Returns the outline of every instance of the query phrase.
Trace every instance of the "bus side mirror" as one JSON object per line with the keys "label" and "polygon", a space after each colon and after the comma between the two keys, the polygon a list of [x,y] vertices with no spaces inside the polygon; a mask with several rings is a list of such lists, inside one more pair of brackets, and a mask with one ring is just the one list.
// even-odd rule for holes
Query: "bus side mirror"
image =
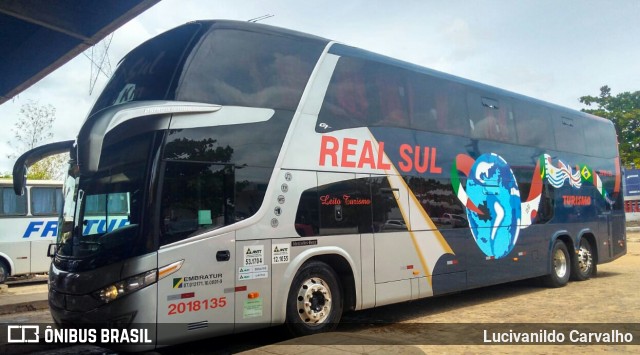
{"label": "bus side mirror", "polygon": [[64,141],[48,144],[31,149],[20,156],[16,161],[13,168],[13,174],[14,192],[18,195],[22,195],[24,191],[24,187],[26,186],[27,172],[28,167],[41,160],[52,155],[61,153],[70,152],[74,144],[73,139],[68,141]]}
{"label": "bus side mirror", "polygon": [[23,164],[19,164],[21,165],[15,164],[13,172],[13,179],[14,191],[16,195],[20,196],[24,194],[27,178],[27,167]]}
{"label": "bus side mirror", "polygon": [[48,246],[47,255],[48,257],[53,258],[57,252],[57,250],[58,244],[51,244]]}

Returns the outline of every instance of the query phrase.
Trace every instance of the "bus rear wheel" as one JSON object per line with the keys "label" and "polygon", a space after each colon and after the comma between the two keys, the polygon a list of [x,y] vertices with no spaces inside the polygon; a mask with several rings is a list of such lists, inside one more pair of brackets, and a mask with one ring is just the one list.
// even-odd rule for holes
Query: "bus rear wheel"
{"label": "bus rear wheel", "polygon": [[573,280],[582,281],[589,279],[594,273],[595,269],[595,261],[593,257],[593,249],[591,244],[587,239],[582,238],[580,242],[579,248],[576,254],[572,259],[571,277]]}
{"label": "bus rear wheel", "polygon": [[334,330],[341,317],[343,309],[341,291],[336,275],[333,269],[325,263],[317,261],[312,261],[303,265],[296,275],[289,291],[287,302],[286,323],[291,333],[297,336],[309,335]]}
{"label": "bus rear wheel", "polygon": [[546,276],[545,281],[546,285],[553,288],[562,287],[568,283],[571,272],[570,257],[566,246],[561,240],[556,240],[553,246],[550,259],[550,274]]}

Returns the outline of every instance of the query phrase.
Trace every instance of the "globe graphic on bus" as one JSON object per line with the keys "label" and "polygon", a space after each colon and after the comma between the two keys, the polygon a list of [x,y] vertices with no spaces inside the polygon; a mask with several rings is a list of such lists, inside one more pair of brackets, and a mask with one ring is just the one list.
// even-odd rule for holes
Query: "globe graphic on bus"
{"label": "globe graphic on bus", "polygon": [[484,154],[477,158],[470,171],[466,184],[466,192],[470,199],[484,214],[479,214],[467,208],[467,215],[473,236],[478,246],[485,255],[499,259],[509,254],[514,247],[519,233],[519,222],[521,214],[521,202],[519,189],[514,175],[506,161],[498,155],[492,154]]}

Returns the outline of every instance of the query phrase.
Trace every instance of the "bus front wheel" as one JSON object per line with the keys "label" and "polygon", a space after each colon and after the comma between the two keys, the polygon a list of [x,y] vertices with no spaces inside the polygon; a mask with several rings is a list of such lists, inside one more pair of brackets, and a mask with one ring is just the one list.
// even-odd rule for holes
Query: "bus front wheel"
{"label": "bus front wheel", "polygon": [[595,261],[593,257],[593,250],[592,246],[590,242],[583,237],[580,242],[579,248],[576,253],[572,260],[571,277],[573,280],[582,281],[589,279],[594,274],[595,268]]}
{"label": "bus front wheel", "polygon": [[2,260],[0,260],[0,284],[2,284],[6,282],[9,275],[9,269],[6,263]]}
{"label": "bus front wheel", "polygon": [[288,294],[286,314],[286,323],[291,333],[297,336],[309,335],[333,330],[337,325],[341,317],[343,308],[340,285],[333,269],[328,265],[319,261],[311,261],[304,264],[295,276]]}
{"label": "bus front wheel", "polygon": [[556,240],[553,246],[550,259],[550,274],[546,276],[545,281],[547,286],[556,288],[565,286],[568,283],[571,271],[570,257],[566,245],[560,240]]}

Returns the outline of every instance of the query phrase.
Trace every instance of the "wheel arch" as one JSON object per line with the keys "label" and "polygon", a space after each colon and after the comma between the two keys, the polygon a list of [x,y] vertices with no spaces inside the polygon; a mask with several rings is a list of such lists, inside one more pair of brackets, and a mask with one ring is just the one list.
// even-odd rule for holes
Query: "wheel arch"
{"label": "wheel arch", "polygon": [[[575,247],[573,239],[570,234],[567,230],[560,230],[555,233],[552,237],[548,246],[547,254],[550,258],[552,253],[555,242],[558,240],[564,243],[566,247],[569,252],[569,257],[572,259],[575,252]],[[550,263],[547,263],[548,273],[552,272]]]}
{"label": "wheel arch", "polygon": [[590,244],[592,248],[593,252],[592,253],[593,261],[597,266],[598,262],[598,246],[596,242],[596,238],[594,233],[589,229],[581,231],[575,244],[571,257],[574,258],[580,246],[581,239],[587,240]]}
{"label": "wheel arch", "polygon": [[0,252],[0,261],[3,261],[8,267],[9,268],[8,273],[9,276],[12,276],[14,272],[15,268],[15,266],[12,260],[7,254]]}
{"label": "wheel arch", "polygon": [[273,303],[272,315],[273,323],[283,323],[286,318],[286,309],[288,294],[297,273],[305,263],[312,261],[320,261],[331,267],[335,272],[343,294],[343,310],[357,309],[358,305],[358,289],[360,286],[359,279],[356,275],[356,268],[355,263],[348,253],[342,249],[337,247],[320,247],[307,250],[301,253],[293,259],[287,268],[280,283],[280,287],[274,288]]}

